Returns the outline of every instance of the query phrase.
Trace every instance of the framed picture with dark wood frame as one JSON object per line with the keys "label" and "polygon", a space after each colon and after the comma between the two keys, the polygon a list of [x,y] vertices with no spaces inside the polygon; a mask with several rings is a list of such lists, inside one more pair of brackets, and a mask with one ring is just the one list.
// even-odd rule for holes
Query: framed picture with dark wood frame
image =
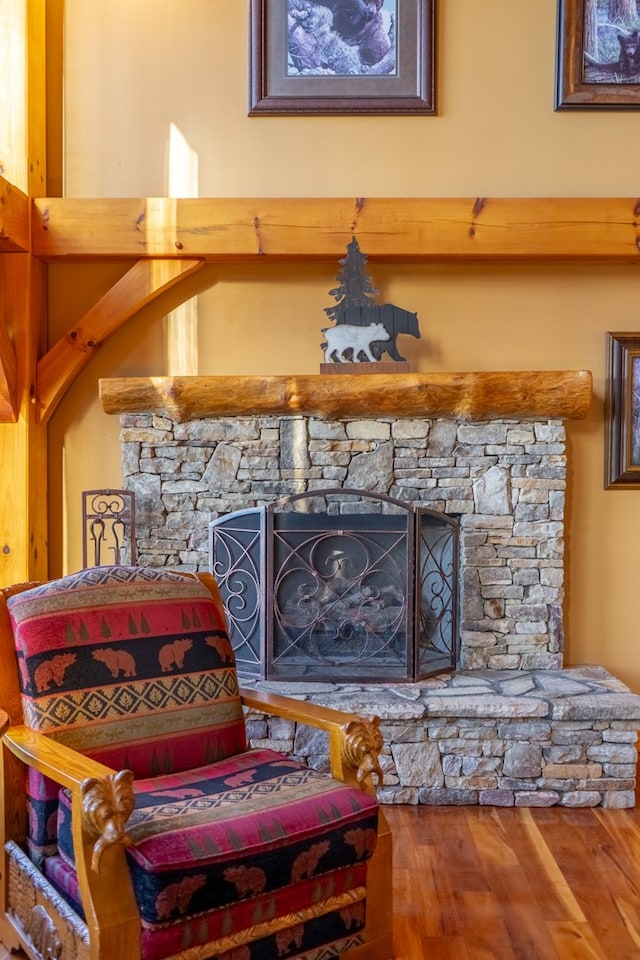
{"label": "framed picture with dark wood frame", "polygon": [[249,90],[249,116],[280,115],[435,114],[435,0],[250,0]]}
{"label": "framed picture with dark wood frame", "polygon": [[629,487],[640,488],[640,333],[607,333],[608,378],[605,405],[605,433],[606,437],[605,484],[606,488]]}
{"label": "framed picture with dark wood frame", "polygon": [[555,109],[640,109],[640,18],[635,0],[558,0],[557,51]]}

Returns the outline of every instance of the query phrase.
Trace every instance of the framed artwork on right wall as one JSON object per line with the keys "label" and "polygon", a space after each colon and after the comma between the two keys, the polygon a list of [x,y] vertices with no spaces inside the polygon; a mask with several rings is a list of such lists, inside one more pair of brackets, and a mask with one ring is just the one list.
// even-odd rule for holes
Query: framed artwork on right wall
{"label": "framed artwork on right wall", "polygon": [[608,371],[605,404],[605,487],[609,489],[623,487],[640,489],[640,333],[611,333],[607,334],[607,349]]}
{"label": "framed artwork on right wall", "polygon": [[555,109],[640,109],[640,9],[635,0],[558,0],[556,85],[555,94]]}

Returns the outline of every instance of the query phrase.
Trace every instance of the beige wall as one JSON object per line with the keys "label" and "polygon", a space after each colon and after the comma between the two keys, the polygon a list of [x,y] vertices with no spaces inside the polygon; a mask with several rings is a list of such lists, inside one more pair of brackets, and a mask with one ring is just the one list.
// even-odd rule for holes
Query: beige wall
{"label": "beige wall", "polygon": [[[438,117],[247,118],[247,0],[140,0],[99,5],[67,0],[65,110],[66,194],[76,196],[138,196],[167,194],[170,124],[179,129],[197,156],[197,193],[201,196],[526,196],[634,196],[637,187],[638,114],[607,111],[553,112],[556,0],[439,0]],[[596,396],[587,420],[568,424],[570,466],[567,542],[566,663],[600,662],[640,692],[640,658],[636,652],[640,602],[637,584],[637,545],[640,534],[640,491],[603,490],[603,412],[606,330],[639,330],[637,267],[432,265],[418,266],[368,264],[382,298],[419,312],[423,340],[403,343],[417,370],[592,369]],[[320,336],[338,264],[213,269],[188,281],[197,301],[197,357],[188,373],[317,373]],[[51,573],[75,569],[81,564],[81,490],[120,484],[118,421],[103,414],[97,401],[97,377],[174,372],[169,331],[177,328],[162,316],[175,305],[169,299],[144,310],[103,347],[63,400],[51,423]],[[50,340],[62,334],[121,273],[122,265],[52,267],[50,278]],[[186,337],[189,321],[176,322]]]}

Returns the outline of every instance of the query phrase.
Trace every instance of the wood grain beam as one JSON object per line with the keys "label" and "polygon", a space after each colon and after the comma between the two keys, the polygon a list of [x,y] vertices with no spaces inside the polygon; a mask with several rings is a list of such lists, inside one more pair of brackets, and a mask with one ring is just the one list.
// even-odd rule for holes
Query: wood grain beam
{"label": "wood grain beam", "polygon": [[35,200],[32,209],[33,254],[47,261],[63,258],[201,257],[210,261],[251,261],[306,258],[338,260],[354,233],[369,258],[405,261],[561,261],[640,262],[640,201],[636,198],[455,198],[394,198],[182,199],[160,198],[134,199],[95,199],[52,198]]}
{"label": "wood grain beam", "polygon": [[167,415],[179,422],[202,417],[300,414],[329,418],[385,416],[394,417],[451,417],[473,420],[493,418],[548,419],[582,419],[587,413],[592,397],[592,377],[590,371],[541,371],[454,373],[273,376],[221,376],[106,378],[99,381],[100,401],[106,414],[154,413]]}
{"label": "wood grain beam", "polygon": [[47,182],[47,0],[29,0],[26,6],[27,22],[27,114],[26,139],[28,163],[27,168],[27,190],[30,197],[41,196],[46,192]]}
{"label": "wood grain beam", "polygon": [[129,318],[162,293],[204,266],[204,260],[141,260],[136,263],[38,362],[36,399],[38,422],[46,423],[66,390],[79,372],[110,336],[118,330]]}
{"label": "wood grain beam", "polygon": [[12,184],[0,177],[0,252],[27,252],[29,248],[29,231],[30,225],[29,206],[28,197]]}
{"label": "wood grain beam", "polygon": [[0,586],[38,579],[46,579],[48,567],[47,535],[48,481],[47,458],[47,429],[35,423],[35,406],[32,400],[35,375],[35,361],[41,343],[45,312],[46,267],[42,262],[24,253],[1,257],[0,282],[12,298],[14,326],[12,339],[15,345],[17,422],[0,423],[0,582]]}
{"label": "wood grain beam", "polygon": [[0,423],[16,422],[18,414],[16,392],[16,359],[14,346],[9,337],[4,322],[0,321]]}
{"label": "wood grain beam", "polygon": [[26,326],[28,314],[26,313],[25,294],[28,275],[28,257],[23,254],[0,257],[0,423],[15,423],[18,418],[19,401],[17,395],[17,361],[14,337],[16,324]]}

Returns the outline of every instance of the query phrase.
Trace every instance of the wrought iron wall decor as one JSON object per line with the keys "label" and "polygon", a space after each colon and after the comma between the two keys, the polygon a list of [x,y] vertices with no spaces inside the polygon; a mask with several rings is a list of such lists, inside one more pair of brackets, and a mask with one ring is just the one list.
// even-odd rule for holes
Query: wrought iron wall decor
{"label": "wrought iron wall decor", "polygon": [[389,358],[384,372],[391,372],[389,363],[394,364],[400,373],[409,367],[405,357],[400,354],[396,341],[401,333],[417,339],[421,337],[417,314],[392,303],[375,303],[375,296],[379,293],[366,269],[368,258],[360,249],[358,241],[354,235],[347,246],[345,256],[339,260],[340,269],[336,277],[339,286],[328,292],[337,302],[324,310],[335,326],[321,329],[325,340],[320,346],[324,353],[324,363],[321,367],[321,372],[327,372],[333,364],[357,364],[363,362],[379,363],[385,352]]}
{"label": "wrought iron wall decor", "polygon": [[135,516],[135,496],[132,491],[107,489],[84,491],[82,495],[83,517],[83,568],[111,564],[117,565],[136,562]]}

